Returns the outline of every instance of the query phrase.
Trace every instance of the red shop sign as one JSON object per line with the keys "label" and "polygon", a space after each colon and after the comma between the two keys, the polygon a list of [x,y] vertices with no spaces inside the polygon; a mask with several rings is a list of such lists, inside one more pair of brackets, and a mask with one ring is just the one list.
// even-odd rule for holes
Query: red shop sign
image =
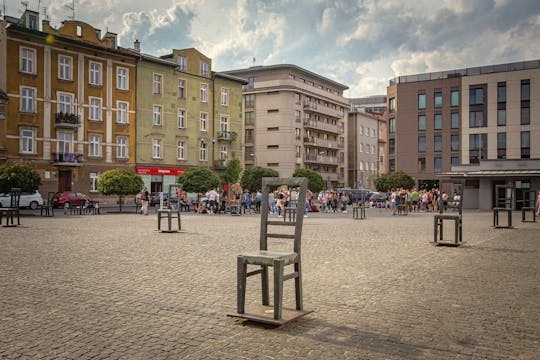
{"label": "red shop sign", "polygon": [[185,171],[185,169],[174,168],[152,167],[136,167],[136,173],[139,175],[170,175],[177,176],[182,175]]}

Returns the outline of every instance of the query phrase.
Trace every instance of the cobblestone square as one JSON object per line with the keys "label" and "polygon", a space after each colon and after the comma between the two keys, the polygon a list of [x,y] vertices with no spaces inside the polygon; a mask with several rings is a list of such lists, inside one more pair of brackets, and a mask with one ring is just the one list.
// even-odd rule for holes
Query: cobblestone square
{"label": "cobblestone square", "polygon": [[[227,317],[236,310],[236,255],[246,251],[258,249],[259,215],[236,216],[182,214],[183,233],[158,233],[156,215],[144,216],[132,213],[53,217],[24,216],[20,227],[0,229],[0,359],[403,359],[538,359],[540,352],[540,223],[519,223],[519,215],[514,213],[516,229],[493,229],[491,212],[464,212],[464,244],[459,247],[433,247],[433,214],[390,215],[383,209],[367,209],[367,220],[353,220],[351,214],[311,214],[304,222],[302,249],[304,308],[315,312],[282,327],[272,328]],[[260,281],[254,277],[247,280],[247,304],[260,302]],[[293,280],[285,284],[284,306],[294,307]],[[286,246],[283,240],[276,245]]]}

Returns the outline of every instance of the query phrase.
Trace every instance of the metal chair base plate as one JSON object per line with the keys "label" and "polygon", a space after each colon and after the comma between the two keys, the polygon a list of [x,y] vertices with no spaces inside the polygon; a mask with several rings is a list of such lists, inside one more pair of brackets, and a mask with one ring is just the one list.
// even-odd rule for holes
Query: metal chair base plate
{"label": "metal chair base plate", "polygon": [[314,311],[297,310],[286,308],[282,308],[282,315],[281,319],[274,319],[274,307],[272,306],[257,305],[250,307],[246,307],[246,312],[242,314],[238,313],[227,314],[227,316],[271,325],[280,326],[292,321],[300,318]]}
{"label": "metal chair base plate", "polygon": [[438,240],[437,242],[430,242],[435,246],[443,246],[454,247],[458,247],[463,244],[466,242],[460,242],[456,243],[455,241],[449,242],[451,241],[442,241]]}

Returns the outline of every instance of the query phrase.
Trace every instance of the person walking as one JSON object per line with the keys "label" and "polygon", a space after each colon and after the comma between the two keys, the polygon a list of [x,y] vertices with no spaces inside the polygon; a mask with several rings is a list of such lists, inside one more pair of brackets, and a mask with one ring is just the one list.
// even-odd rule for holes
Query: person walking
{"label": "person walking", "polygon": [[149,197],[149,193],[147,187],[144,187],[143,191],[141,193],[141,211],[143,215],[148,215]]}
{"label": "person walking", "polygon": [[540,216],[540,194],[539,192],[537,198],[536,203],[536,207],[537,209],[536,214],[539,218]]}

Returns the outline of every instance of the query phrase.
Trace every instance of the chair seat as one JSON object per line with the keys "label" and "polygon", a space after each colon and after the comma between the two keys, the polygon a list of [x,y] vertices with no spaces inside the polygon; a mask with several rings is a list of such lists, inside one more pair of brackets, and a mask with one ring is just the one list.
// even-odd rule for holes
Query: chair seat
{"label": "chair seat", "polygon": [[461,215],[459,214],[436,214],[434,217],[437,219],[447,219],[451,220],[456,219],[460,219],[461,217]]}
{"label": "chair seat", "polygon": [[290,253],[269,251],[265,250],[260,251],[251,253],[247,253],[240,255],[246,263],[254,265],[259,265],[272,266],[275,259],[276,260],[283,260],[285,265],[293,264],[298,258],[298,254],[294,252]]}

